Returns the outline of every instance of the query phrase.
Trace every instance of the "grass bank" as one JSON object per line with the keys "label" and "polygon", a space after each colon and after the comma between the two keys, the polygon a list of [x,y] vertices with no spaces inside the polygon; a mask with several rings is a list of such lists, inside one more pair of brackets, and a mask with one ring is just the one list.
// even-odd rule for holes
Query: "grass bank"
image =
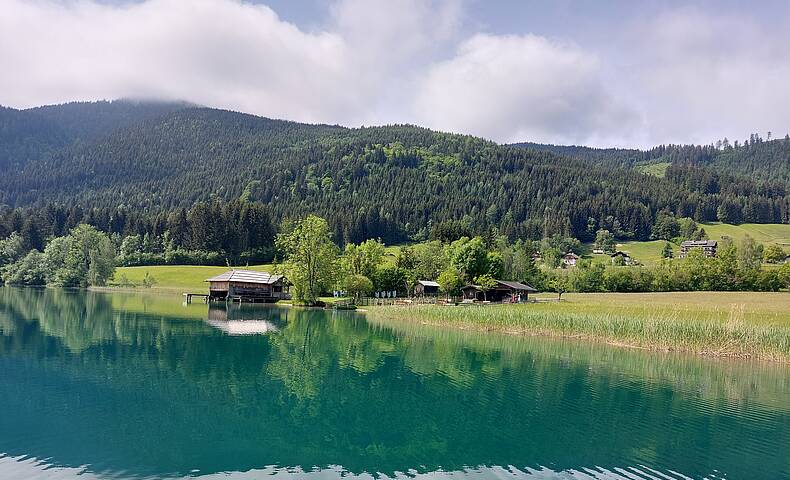
{"label": "grass bank", "polygon": [[752,358],[784,362],[790,362],[790,295],[783,293],[684,292],[645,294],[568,294],[561,303],[543,303],[520,305],[450,307],[434,306],[392,307],[370,307],[367,315],[377,322],[411,322],[428,325],[482,331],[496,331],[511,334],[561,336],[592,339],[618,345],[660,350],[678,350],[713,356]]}
{"label": "grass bank", "polygon": [[[157,266],[117,267],[111,286],[118,283],[124,275],[129,282],[141,285],[146,273],[153,277],[157,281],[154,290],[166,290],[181,293],[186,292],[201,293],[208,290],[208,285],[204,280],[228,271],[228,266],[194,266],[172,265],[155,265]],[[247,267],[234,267],[258,271],[271,271],[272,265],[256,265]]]}

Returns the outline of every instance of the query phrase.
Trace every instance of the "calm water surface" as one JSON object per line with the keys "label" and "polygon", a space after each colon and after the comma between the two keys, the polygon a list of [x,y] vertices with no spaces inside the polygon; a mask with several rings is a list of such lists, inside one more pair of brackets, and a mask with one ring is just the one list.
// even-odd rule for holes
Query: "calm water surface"
{"label": "calm water surface", "polygon": [[210,308],[202,304],[182,306],[178,297],[1,288],[0,293],[0,479],[53,478],[321,478],[433,478],[790,479],[790,367],[650,353],[579,342],[473,334],[408,325],[369,324],[362,315],[270,307]]}

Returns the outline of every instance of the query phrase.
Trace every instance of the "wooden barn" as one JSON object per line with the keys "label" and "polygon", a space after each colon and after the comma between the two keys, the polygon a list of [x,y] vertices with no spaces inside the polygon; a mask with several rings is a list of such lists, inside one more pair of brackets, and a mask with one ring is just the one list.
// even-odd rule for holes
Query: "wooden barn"
{"label": "wooden barn", "polygon": [[464,299],[481,301],[485,300],[493,302],[503,302],[516,303],[528,301],[528,297],[529,293],[534,293],[538,291],[530,286],[522,283],[513,281],[496,280],[497,286],[490,290],[484,293],[481,287],[477,285],[468,285],[462,289]]}
{"label": "wooden barn", "polygon": [[415,286],[414,291],[415,296],[421,297],[424,296],[437,296],[439,293],[440,286],[437,282],[433,281],[423,280],[418,280]]}
{"label": "wooden barn", "polygon": [[610,255],[611,261],[613,265],[620,264],[628,266],[632,264],[632,260],[630,256],[626,253],[621,251],[616,251]]}
{"label": "wooden barn", "polygon": [[580,257],[574,253],[573,252],[569,252],[564,255],[562,259],[563,265],[566,266],[571,267],[575,267]]}
{"label": "wooden barn", "polygon": [[702,240],[698,241],[683,241],[681,245],[679,258],[685,258],[691,250],[700,249],[706,257],[715,257],[717,252],[717,242],[710,240]]}
{"label": "wooden barn", "polygon": [[261,272],[246,270],[232,270],[206,280],[209,284],[209,301],[263,302],[268,303],[290,298],[289,289],[290,285],[285,277],[281,275],[273,275],[267,272]]}

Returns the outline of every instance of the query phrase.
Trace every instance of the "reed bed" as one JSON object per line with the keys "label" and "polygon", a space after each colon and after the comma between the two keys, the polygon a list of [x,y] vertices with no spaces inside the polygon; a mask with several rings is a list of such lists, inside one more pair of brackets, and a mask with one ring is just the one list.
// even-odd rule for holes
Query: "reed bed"
{"label": "reed bed", "polygon": [[662,350],[679,350],[714,356],[753,358],[785,362],[790,362],[790,322],[772,320],[765,322],[755,320],[755,313],[747,310],[743,304],[733,304],[728,308],[702,309],[695,311],[679,304],[674,311],[671,307],[646,305],[634,306],[601,305],[598,309],[589,303],[575,304],[562,302],[553,304],[499,305],[461,307],[434,306],[376,307],[370,309],[368,315],[379,321],[393,320],[410,321],[429,325],[486,331],[497,331],[512,334],[541,335],[587,338],[625,346]]}

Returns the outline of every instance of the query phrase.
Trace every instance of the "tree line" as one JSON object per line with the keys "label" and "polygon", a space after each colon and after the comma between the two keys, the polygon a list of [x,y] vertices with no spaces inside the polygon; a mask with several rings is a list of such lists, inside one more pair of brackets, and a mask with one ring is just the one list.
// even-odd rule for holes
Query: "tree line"
{"label": "tree line", "polygon": [[[484,291],[494,287],[497,279],[521,281],[541,290],[582,291],[764,290],[775,291],[790,285],[790,263],[774,269],[763,268],[762,260],[775,263],[784,259],[784,253],[777,245],[765,249],[748,236],[740,245],[724,241],[717,257],[709,258],[693,253],[685,260],[672,260],[672,248],[662,263],[654,267],[620,267],[581,261],[577,268],[562,270],[563,255],[571,252],[582,255],[582,244],[578,239],[557,234],[539,241],[519,240],[513,242],[492,230],[487,236],[462,237],[449,241],[431,240],[388,251],[381,238],[338,246],[328,222],[314,214],[300,220],[284,222],[277,234],[266,217],[263,205],[240,202],[223,203],[217,200],[171,216],[172,224],[186,226],[181,230],[165,230],[161,236],[132,234],[122,238],[119,234],[105,232],[82,222],[61,235],[48,237],[42,249],[29,248],[30,242],[16,230],[0,241],[0,272],[5,283],[19,285],[54,285],[70,287],[105,285],[112,278],[117,265],[141,264],[193,259],[200,255],[222,255],[225,251],[180,250],[180,245],[237,245],[241,242],[255,251],[266,251],[275,261],[275,269],[285,274],[294,285],[294,297],[299,302],[315,304],[320,296],[335,291],[342,291],[355,297],[383,291],[411,295],[418,280],[436,280],[446,296],[458,296],[462,287],[468,284],[479,285]],[[691,218],[678,219],[664,213],[652,234],[659,238],[678,242],[685,238],[705,236],[704,231]],[[608,230],[598,229],[594,246],[608,252],[613,251],[614,237]],[[215,217],[221,227],[223,220],[232,223],[227,228],[238,228],[226,237],[216,237],[223,230],[208,222]]]}
{"label": "tree line", "polygon": [[[384,243],[379,240],[368,240],[358,244],[348,244],[341,250],[333,241],[328,221],[316,216],[309,216],[303,220],[287,225],[277,238],[277,245],[285,260],[279,267],[293,284],[294,299],[305,304],[315,304],[321,295],[340,289],[354,298],[377,292],[400,292],[400,296],[410,296],[418,280],[436,280],[447,297],[459,296],[464,285],[473,284],[480,286],[483,291],[494,287],[497,279],[521,281],[543,291],[550,290],[561,294],[567,291],[588,292],[633,292],[719,290],[777,291],[790,286],[790,262],[779,268],[763,268],[764,248],[748,236],[738,245],[730,241],[724,241],[718,255],[710,258],[695,250],[684,259],[667,258],[654,267],[610,265],[583,260],[575,268],[561,269],[563,253],[576,251],[581,254],[581,243],[576,239],[556,235],[538,242],[523,241],[509,242],[505,236],[490,238],[464,237],[445,243],[436,240],[399,248],[396,254],[388,254]],[[685,224],[686,233],[697,234],[700,230]],[[598,232],[599,240],[609,234],[603,230]],[[545,263],[542,269],[537,261]]]}
{"label": "tree line", "polygon": [[178,208],[170,212],[149,213],[124,207],[114,208],[83,208],[78,205],[51,204],[41,209],[7,209],[0,211],[0,239],[15,233],[18,237],[23,251],[36,250],[42,251],[50,238],[64,236],[80,224],[91,225],[108,236],[117,250],[119,266],[170,264],[222,265],[227,263],[268,262],[273,258],[273,242],[276,229],[268,208],[260,202],[252,202],[242,199],[226,202],[216,197],[208,201],[197,203],[190,208]]}

